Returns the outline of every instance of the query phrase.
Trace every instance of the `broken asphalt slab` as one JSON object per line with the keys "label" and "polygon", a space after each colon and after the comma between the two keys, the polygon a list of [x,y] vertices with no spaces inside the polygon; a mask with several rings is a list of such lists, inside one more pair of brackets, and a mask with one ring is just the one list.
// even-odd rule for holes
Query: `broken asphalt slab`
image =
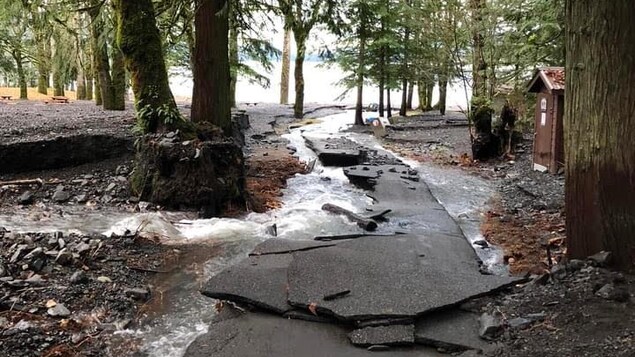
{"label": "broken asphalt slab", "polygon": [[260,308],[282,314],[292,309],[287,303],[287,269],[292,259],[291,255],[285,254],[275,255],[251,256],[237,264],[226,269],[209,280],[200,292],[207,297],[244,303],[256,306]]}
{"label": "broken asphalt slab", "polygon": [[[376,352],[365,349],[355,347],[348,341],[347,334],[351,331],[343,326],[286,319],[260,313],[245,313],[229,318],[225,318],[221,321],[212,323],[207,333],[197,338],[187,349],[184,357],[232,357],[236,356],[247,357],[273,356],[280,357],[325,357],[338,356],[357,357],[376,356]],[[437,357],[442,355],[435,351],[424,347],[417,346],[409,348],[394,348],[388,349],[391,356],[402,356]]]}
{"label": "broken asphalt slab", "polygon": [[446,311],[438,312],[426,315],[417,321],[415,331],[415,339],[417,343],[445,349],[446,351],[455,352],[469,350],[476,350],[481,351],[486,350],[490,347],[489,343],[479,338],[479,315],[474,313],[464,311],[456,309]]}
{"label": "broken asphalt slab", "polygon": [[[427,312],[453,306],[473,298],[493,292],[515,283],[519,279],[479,274],[474,252],[466,241],[452,240],[442,236],[436,238],[411,235],[402,235],[393,237],[368,237],[340,243],[336,246],[311,251],[295,253],[288,271],[289,303],[294,306],[314,309],[320,314],[333,316],[340,320],[349,322],[387,318],[419,316]],[[344,291],[351,291],[339,299],[325,300],[326,297]]]}
{"label": "broken asphalt slab", "polygon": [[[344,173],[353,183],[357,182],[360,187],[372,186],[372,193],[368,194],[376,201],[370,208],[377,211],[390,209],[391,213],[386,217],[392,220],[403,230],[408,230],[412,233],[433,234],[441,233],[458,237],[465,241],[463,233],[445,209],[432,194],[427,184],[420,180],[417,172],[404,165],[384,165],[378,166],[360,165],[344,169]],[[370,177],[370,183],[364,181],[366,177]]]}
{"label": "broken asphalt slab", "polygon": [[326,139],[305,138],[308,147],[314,151],[324,166],[343,167],[357,165],[363,163],[367,156],[367,151],[362,147],[349,140],[340,138],[336,139],[332,138]]}

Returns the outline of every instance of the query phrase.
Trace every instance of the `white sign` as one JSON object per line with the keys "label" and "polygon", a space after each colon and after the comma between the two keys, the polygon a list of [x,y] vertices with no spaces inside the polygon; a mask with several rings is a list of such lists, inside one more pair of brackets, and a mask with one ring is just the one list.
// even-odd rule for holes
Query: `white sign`
{"label": "white sign", "polygon": [[547,109],[547,100],[546,98],[542,98],[541,103],[541,109],[542,111],[546,111]]}
{"label": "white sign", "polygon": [[542,112],[544,113],[541,113],[541,126],[545,126],[546,124],[547,118],[546,113]]}

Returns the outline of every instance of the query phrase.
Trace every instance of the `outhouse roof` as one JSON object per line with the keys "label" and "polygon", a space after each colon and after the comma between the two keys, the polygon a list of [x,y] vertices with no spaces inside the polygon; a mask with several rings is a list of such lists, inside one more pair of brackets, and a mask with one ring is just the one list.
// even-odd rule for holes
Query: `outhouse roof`
{"label": "outhouse roof", "polygon": [[540,83],[542,83],[550,92],[555,91],[565,91],[565,71],[564,67],[543,67],[538,69],[537,69],[534,75],[527,88],[529,92],[540,92]]}

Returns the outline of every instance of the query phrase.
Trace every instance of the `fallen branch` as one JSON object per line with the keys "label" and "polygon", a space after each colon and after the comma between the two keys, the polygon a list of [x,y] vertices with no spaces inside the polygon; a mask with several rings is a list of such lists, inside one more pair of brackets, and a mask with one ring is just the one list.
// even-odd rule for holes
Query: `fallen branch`
{"label": "fallen branch", "polygon": [[44,185],[44,181],[42,179],[38,178],[39,179],[14,180],[12,181],[0,181],[0,186],[20,186],[35,185],[42,186]]}
{"label": "fallen branch", "polygon": [[384,237],[401,235],[406,233],[400,232],[396,232],[394,233],[382,233],[378,234],[360,233],[348,234],[342,235],[322,236],[318,236],[313,239],[316,241],[334,241],[351,239],[355,239],[365,237]]}
{"label": "fallen branch", "polygon": [[343,208],[336,205],[327,203],[322,206],[322,210],[332,213],[346,216],[350,221],[357,223],[357,225],[367,231],[373,231],[377,229],[378,225],[374,220],[361,216]]}

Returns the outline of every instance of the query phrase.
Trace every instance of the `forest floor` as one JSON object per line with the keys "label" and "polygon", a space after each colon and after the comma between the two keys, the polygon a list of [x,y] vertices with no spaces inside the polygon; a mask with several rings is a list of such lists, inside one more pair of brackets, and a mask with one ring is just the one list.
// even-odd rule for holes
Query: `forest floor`
{"label": "forest floor", "polygon": [[[153,293],[154,282],[180,265],[184,256],[207,258],[215,254],[215,247],[170,246],[131,234],[106,241],[90,234],[20,234],[2,231],[3,220],[15,215],[35,228],[54,217],[65,217],[68,213],[104,211],[128,213],[161,209],[141,202],[129,192],[128,180],[132,167],[132,154],[77,167],[15,174],[0,173],[0,181],[39,179],[29,184],[0,186],[0,349],[19,356],[103,355],[113,351],[105,335],[125,325],[134,324],[156,297]],[[564,238],[564,177],[531,171],[531,140],[524,140],[517,146],[513,157],[479,164],[471,161],[468,129],[461,113],[449,113],[444,118],[433,112],[401,119],[383,140],[387,147],[409,158],[442,166],[458,166],[470,173],[494,182],[498,192],[484,213],[483,234],[490,243],[500,246],[513,273],[530,275],[532,281],[502,295],[482,299],[477,309],[501,315],[506,323],[501,330],[499,356],[635,356],[635,311],[632,300],[635,284],[633,276],[615,273],[606,269],[602,260],[557,264],[561,257]],[[252,128],[247,133],[247,150],[249,205],[254,212],[278,207],[286,179],[307,169],[292,156],[294,149],[280,136],[293,121],[290,108],[273,105],[244,106],[251,117]],[[89,102],[73,102],[67,105],[12,101],[0,104],[0,136],[3,144],[49,138],[88,131],[127,135],[134,122],[133,112],[102,112]],[[309,117],[319,117],[335,113],[343,108],[309,106]],[[190,107],[182,104],[181,108],[186,114]]]}

